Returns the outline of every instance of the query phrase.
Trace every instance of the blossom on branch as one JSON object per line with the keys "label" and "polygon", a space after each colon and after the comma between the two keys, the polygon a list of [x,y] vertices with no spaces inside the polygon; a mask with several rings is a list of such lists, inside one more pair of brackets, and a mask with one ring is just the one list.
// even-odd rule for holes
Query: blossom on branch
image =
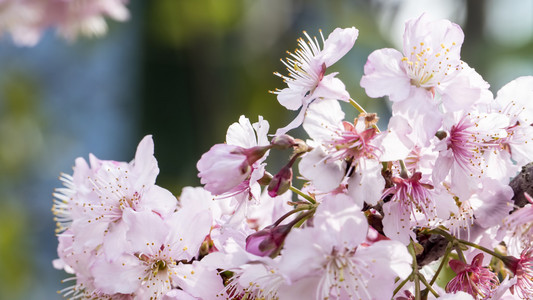
{"label": "blossom on branch", "polygon": [[301,108],[300,112],[296,118],[287,126],[277,130],[276,135],[280,135],[301,125],[304,119],[307,108],[311,102],[319,98],[332,99],[336,99],[344,101],[348,101],[349,95],[343,82],[335,77],[338,73],[336,72],[326,75],[327,68],[334,64],[348,52],[353,46],[358,36],[358,31],[355,27],[343,29],[337,28],[325,39],[320,31],[323,46],[322,49],[316,37],[312,38],[305,32],[307,41],[301,38],[297,40],[300,48],[293,53],[288,52],[290,56],[283,63],[287,68],[290,75],[286,76],[276,72],[274,74],[280,77],[286,82],[288,87],[281,90],[274,91],[280,104],[290,110],[297,110]]}

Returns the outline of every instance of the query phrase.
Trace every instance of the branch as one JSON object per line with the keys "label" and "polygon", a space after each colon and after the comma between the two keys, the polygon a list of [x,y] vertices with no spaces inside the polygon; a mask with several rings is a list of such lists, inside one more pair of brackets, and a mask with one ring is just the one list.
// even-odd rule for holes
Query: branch
{"label": "branch", "polygon": [[533,162],[522,167],[521,171],[516,177],[512,179],[509,185],[513,190],[514,194],[513,200],[514,200],[516,206],[522,207],[528,203],[528,202],[523,193],[526,192],[530,195],[533,195]]}

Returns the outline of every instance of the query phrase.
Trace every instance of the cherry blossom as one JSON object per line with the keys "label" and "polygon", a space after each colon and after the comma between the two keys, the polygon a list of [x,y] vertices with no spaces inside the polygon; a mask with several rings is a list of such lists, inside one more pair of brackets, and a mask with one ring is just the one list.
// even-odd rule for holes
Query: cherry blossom
{"label": "cherry blossom", "polygon": [[519,255],[522,249],[533,247],[533,233],[530,229],[533,224],[533,200],[530,195],[526,193],[526,199],[530,202],[523,207],[515,211],[503,219],[503,225],[500,230],[500,236],[505,242],[508,248],[509,253],[515,255]]}
{"label": "cherry blossom", "polygon": [[409,178],[395,177],[391,178],[394,185],[383,192],[382,199],[390,196],[390,200],[382,206],[384,214],[383,219],[384,232],[387,237],[400,241],[405,244],[409,243],[410,237],[414,237],[413,228],[417,226],[433,227],[439,224],[444,220],[448,219],[450,215],[458,214],[458,210],[452,197],[447,191],[439,188],[435,188],[427,178],[423,178],[421,172],[416,172]]}
{"label": "cherry blossom", "polygon": [[116,21],[126,21],[129,17],[129,12],[126,6],[128,0],[95,0],[91,1],[77,0],[66,1],[58,0],[32,1],[33,0],[4,0],[0,8],[0,35],[4,32],[9,32],[11,35],[15,44],[22,46],[33,46],[38,43],[44,31],[50,27],[54,27],[60,36],[70,41],[75,40],[79,35],[90,36],[100,36],[106,33],[107,29],[107,24],[105,18],[108,17]]}
{"label": "cherry blossom", "polygon": [[287,77],[276,72],[274,74],[280,77],[287,83],[288,87],[281,90],[274,91],[280,104],[291,110],[296,110],[301,107],[300,113],[290,124],[283,128],[277,130],[276,135],[280,135],[299,126],[302,122],[308,106],[311,102],[318,98],[336,99],[348,101],[349,95],[343,83],[335,77],[337,72],[326,75],[326,69],[335,63],[347,53],[353,46],[358,36],[358,31],[355,27],[343,29],[337,28],[325,39],[320,31],[323,46],[322,49],[316,37],[312,38],[305,32],[307,42],[303,38],[298,39],[299,47],[294,53],[289,53],[290,56],[283,63],[289,72]]}
{"label": "cherry blossom", "polygon": [[491,296],[498,285],[499,281],[495,273],[482,266],[483,256],[481,252],[473,259],[471,264],[467,264],[458,260],[452,260],[449,262],[450,266],[456,275],[446,286],[446,291],[451,292],[464,291],[471,295],[477,299],[486,299]]}
{"label": "cherry blossom", "polygon": [[324,192],[330,192],[338,187],[345,178],[348,186],[348,193],[353,196],[355,201],[362,206],[364,201],[370,204],[375,204],[379,199],[385,183],[381,175],[381,166],[378,160],[381,152],[379,142],[376,138],[377,132],[373,126],[377,120],[375,115],[360,115],[353,123],[342,121],[344,115],[338,102],[333,100],[324,100],[309,106],[308,115],[302,126],[318,145],[309,153],[304,156],[299,165],[300,173],[312,182],[316,188]]}
{"label": "cherry blossom", "polygon": [[156,160],[153,155],[153,143],[151,136],[147,136],[140,142],[134,159],[131,163],[100,160],[90,155],[90,166],[81,158],[77,159],[73,176],[63,175],[63,179],[67,186],[54,194],[58,198],[53,208],[54,213],[60,216],[58,220],[60,231],[65,228],[72,228],[75,238],[74,247],[79,250],[84,247],[95,247],[107,240],[110,242],[104,244],[104,250],[110,254],[118,255],[124,245],[123,238],[126,228],[122,222],[123,213],[128,210],[139,211],[148,210],[165,217],[172,213],[176,207],[177,202],[174,196],[168,191],[156,185],[155,180],[159,171]]}
{"label": "cherry blossom", "polygon": [[504,114],[510,119],[506,129],[508,133],[507,137],[499,141],[502,148],[509,152],[513,160],[515,160],[519,166],[524,165],[529,162],[533,161],[533,143],[532,139],[533,133],[533,127],[529,125],[533,124],[533,107],[530,100],[533,99],[533,76],[520,77],[510,82],[499,90],[493,104],[492,111]]}
{"label": "cherry blossom", "polygon": [[445,126],[448,130],[447,137],[440,141],[436,146],[435,150],[439,151],[439,156],[435,163],[435,170],[433,177],[433,182],[442,182],[449,173],[451,177],[451,191],[460,198],[468,198],[479,186],[480,179],[486,175],[488,165],[487,158],[484,154],[489,152],[497,147],[497,140],[507,137],[507,132],[505,128],[508,123],[508,119],[503,115],[499,114],[478,114],[464,113],[462,114],[447,115]]}
{"label": "cherry blossom", "polygon": [[361,80],[361,85],[370,97],[381,97],[387,95],[391,101],[405,101],[410,95],[412,90],[419,89],[425,92],[427,98],[432,98],[435,89],[442,91],[441,85],[446,85],[455,77],[461,68],[460,49],[464,38],[464,34],[459,26],[446,20],[431,21],[425,13],[419,17],[406,22],[403,40],[403,53],[393,49],[383,49],[374,51],[369,57],[365,69],[365,74]]}
{"label": "cherry blossom", "polygon": [[[522,166],[533,160],[533,76],[519,77],[503,87],[494,98],[483,78],[459,58],[464,36],[459,26],[446,20],[431,21],[426,14],[406,22],[403,52],[392,49],[375,50],[369,57],[360,83],[370,97],[388,96],[392,103],[392,116],[386,129],[379,130],[377,113],[368,113],[351,98],[336,73],[325,72],[351,49],[358,35],[357,28],[335,29],[328,37],[299,39],[299,48],[285,60],[289,75],[274,73],[288,83],[286,88],[274,91],[283,107],[301,112],[288,126],[278,129],[272,140],[268,140],[269,123],[260,116],[255,124],[243,115],[227,129],[226,143],[215,144],[196,163],[202,187],[184,187],[178,197],[155,183],[159,171],[151,135],[142,139],[132,162],[97,159],[94,155],[76,159],[73,173],[59,176],[63,186],[54,191],[53,210],[57,224],[58,256],[53,265],[69,274],[61,294],[70,299],[172,300],[177,299],[213,300],[220,299],[367,299],[529,299],[533,297],[532,205],[514,204],[514,192],[509,183]],[[63,34],[73,37],[87,25],[97,31],[101,28],[101,14],[125,16],[121,0],[80,4],[76,1],[62,3],[51,19],[67,13],[69,3],[82,5],[70,12],[78,19],[65,21]],[[358,112],[354,120],[348,120],[339,100],[350,102]],[[306,141],[285,133],[301,124],[309,137]],[[269,155],[271,151],[286,156],[284,161]],[[447,268],[456,273],[455,277],[442,276]],[[85,5],[94,5],[94,19]],[[267,158],[279,161],[267,166]]]}
{"label": "cherry blossom", "polygon": [[530,248],[525,248],[520,254],[519,258],[509,256],[503,261],[506,265],[513,273],[516,278],[516,284],[510,288],[512,293],[518,296],[522,299],[527,299],[533,297],[533,250]]}
{"label": "cherry blossom", "polygon": [[400,243],[392,241],[379,241],[368,247],[361,246],[367,235],[367,225],[364,217],[357,206],[345,195],[340,194],[335,197],[323,202],[315,214],[314,226],[301,229],[293,229],[285,241],[285,247],[280,264],[280,272],[289,278],[291,282],[304,281],[306,289],[313,290],[314,298],[319,299],[334,297],[341,297],[361,299],[383,299],[390,298],[395,276],[405,278],[409,273],[411,258],[406,249]]}
{"label": "cherry blossom", "polygon": [[369,57],[365,67],[365,74],[361,80],[361,85],[369,96],[374,98],[388,96],[393,103],[393,114],[405,116],[412,125],[418,140],[424,144],[428,143],[429,139],[440,127],[442,120],[442,113],[452,111],[459,111],[471,107],[474,103],[490,101],[491,95],[488,89],[488,85],[475,71],[460,60],[460,49],[464,39],[464,35],[460,27],[447,20],[431,21],[425,13],[420,17],[406,21],[403,43],[403,53],[393,49],[382,49],[374,51]]}
{"label": "cherry blossom", "polygon": [[228,128],[225,144],[218,144],[214,146],[207,152],[203,155],[196,165],[199,171],[198,175],[201,179],[201,183],[205,185],[205,189],[216,195],[229,194],[233,195],[240,194],[248,194],[254,198],[258,198],[257,182],[264,174],[264,165],[261,163],[266,159],[270,145],[266,136],[268,132],[269,126],[268,122],[259,116],[259,122],[251,124],[248,118],[241,116],[238,123],[234,123]]}

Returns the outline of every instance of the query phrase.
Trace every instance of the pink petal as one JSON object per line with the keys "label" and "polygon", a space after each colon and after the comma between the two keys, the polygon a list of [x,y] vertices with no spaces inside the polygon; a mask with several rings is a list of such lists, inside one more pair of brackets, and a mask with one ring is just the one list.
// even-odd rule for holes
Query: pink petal
{"label": "pink petal", "polygon": [[387,48],[383,49],[377,50],[370,54],[364,68],[365,75],[361,78],[360,84],[365,90],[368,96],[375,98],[386,96],[389,96],[390,101],[401,101],[408,97],[411,89],[410,79],[405,72],[401,63],[403,56],[400,52],[394,49]]}
{"label": "pink petal", "polygon": [[245,148],[249,148],[257,146],[257,141],[255,133],[251,124],[248,118],[243,115],[241,115],[238,123],[236,122],[230,125],[227,131],[226,138],[226,144],[238,146]]}
{"label": "pink petal", "polygon": [[460,26],[444,19],[434,21],[429,19],[429,18],[426,14],[422,14],[419,18],[410,20],[406,22],[405,27],[403,49],[403,53],[407,55],[413,51],[414,47],[421,47],[420,43],[423,43],[423,47],[427,47],[431,49],[441,49],[442,45],[450,49],[449,53],[447,55],[449,58],[449,63],[453,65],[460,59],[460,50],[464,39],[464,35]]}
{"label": "pink petal", "polygon": [[296,110],[301,107],[306,94],[307,94],[308,90],[299,86],[287,82],[288,87],[281,90],[278,94],[277,98],[280,104],[286,108],[290,110]]}
{"label": "pink petal", "polygon": [[308,98],[303,102],[302,107],[296,118],[291,121],[288,125],[282,128],[277,129],[276,133],[274,134],[277,136],[284,134],[291,130],[300,126],[303,122],[304,121],[308,105],[313,99]]}
{"label": "pink petal", "polygon": [[118,293],[129,294],[135,292],[140,287],[142,282],[139,278],[145,278],[145,267],[139,259],[132,255],[123,255],[114,262],[109,262],[102,258],[98,259],[92,267],[91,271],[94,277],[94,284],[99,290],[107,294],[113,294]]}
{"label": "pink petal", "polygon": [[379,161],[371,159],[360,159],[357,167],[348,180],[348,194],[354,199],[356,203],[362,207],[364,202],[374,206],[377,203],[381,197],[386,182],[381,174],[381,169],[382,165]]}
{"label": "pink petal", "polygon": [[324,99],[324,100],[312,102],[307,111],[307,115],[303,123],[303,127],[310,137],[316,141],[322,142],[331,140],[334,131],[338,129],[345,115],[340,105],[337,100]]}
{"label": "pink petal", "polygon": [[321,59],[326,65],[328,67],[332,65],[345,55],[353,46],[358,36],[358,30],[354,27],[349,28],[344,28],[346,29],[337,28],[329,35],[324,44],[323,50],[321,54]]}
{"label": "pink petal", "polygon": [[136,183],[133,185],[140,188],[144,185],[153,185],[159,172],[156,158],[154,156],[154,144],[151,135],[146,135],[141,141],[138,145],[134,161],[134,166],[133,171],[137,178]]}
{"label": "pink petal", "polygon": [[335,77],[336,73],[332,73],[323,77],[323,78],[318,85],[313,93],[310,97],[313,98],[317,98],[336,99],[344,101],[348,101],[350,97],[343,82],[339,79]]}
{"label": "pink petal", "polygon": [[340,184],[344,176],[344,170],[342,162],[335,160],[336,161],[324,160],[326,154],[321,147],[317,147],[302,158],[299,164],[299,171],[301,175],[312,181],[313,185],[319,190],[323,192],[329,192],[337,188]]}
{"label": "pink petal", "polygon": [[126,209],[123,214],[123,219],[129,228],[126,235],[127,239],[131,242],[131,252],[140,252],[149,255],[157,253],[161,245],[164,245],[170,232],[169,226],[162,220],[160,216],[150,211],[146,211],[136,212],[130,209]]}

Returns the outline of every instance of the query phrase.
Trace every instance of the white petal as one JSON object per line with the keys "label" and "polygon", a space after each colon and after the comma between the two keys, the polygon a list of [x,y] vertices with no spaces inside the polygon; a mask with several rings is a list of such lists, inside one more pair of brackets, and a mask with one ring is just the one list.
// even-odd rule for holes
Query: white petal
{"label": "white petal", "polygon": [[389,96],[391,101],[401,101],[407,98],[409,95],[411,87],[410,79],[405,72],[401,64],[401,60],[403,56],[400,52],[394,49],[387,48],[383,49],[377,50],[370,54],[364,68],[364,75],[361,79],[360,84],[365,90],[368,96],[375,98],[386,96]]}
{"label": "white petal", "polygon": [[345,115],[341,108],[341,107],[337,100],[326,99],[313,102],[308,108],[306,117],[303,123],[303,127],[311,138],[319,142],[330,141],[334,136],[335,131],[343,130],[342,125],[342,121]]}
{"label": "white petal", "polygon": [[343,82],[339,79],[335,77],[336,73],[325,75],[318,85],[310,97],[311,98],[317,98],[336,99],[344,101],[348,101],[350,97]]}
{"label": "white petal", "polygon": [[317,147],[303,157],[299,164],[299,171],[302,176],[312,181],[314,186],[320,191],[327,192],[334,190],[339,186],[344,176],[343,162],[337,160],[333,161],[325,159],[326,155],[322,147]]}
{"label": "white petal", "polygon": [[361,159],[353,173],[348,180],[348,193],[357,204],[362,207],[364,202],[375,206],[381,197],[386,182],[381,174],[381,169],[382,165],[379,161],[371,159]]}
{"label": "white petal", "polygon": [[349,28],[344,28],[346,29],[337,28],[329,35],[324,44],[323,50],[321,54],[321,58],[326,65],[328,67],[332,65],[345,55],[353,46],[358,36],[358,30],[354,27]]}
{"label": "white petal", "polygon": [[386,236],[391,239],[396,240],[404,244],[404,245],[408,245],[411,237],[415,238],[414,234],[411,230],[410,225],[410,214],[401,209],[399,202],[391,202],[384,203],[383,208],[384,213],[383,220],[383,230]]}
{"label": "white petal", "polygon": [[236,122],[230,125],[227,131],[226,138],[226,144],[231,145],[239,146],[245,148],[249,148],[257,146],[257,140],[252,126],[248,118],[242,115],[241,115],[238,123]]}
{"label": "white petal", "polygon": [[400,116],[393,116],[389,121],[388,130],[377,137],[378,140],[380,140],[383,151],[380,157],[380,161],[394,161],[402,159],[405,159],[414,147],[414,142],[407,136],[412,132],[412,128],[404,118]]}
{"label": "white petal", "polygon": [[107,294],[114,294],[118,293],[129,294],[135,292],[140,287],[142,282],[139,278],[143,278],[146,276],[145,271],[145,267],[139,259],[132,255],[123,255],[120,258],[113,262],[109,262],[102,258],[98,259],[92,267],[91,271],[94,277],[94,284],[97,288],[99,290]]}
{"label": "white petal", "polygon": [[308,88],[303,88],[299,86],[293,85],[290,83],[288,83],[289,88],[285,88],[279,91],[277,98],[280,104],[286,108],[290,110],[296,110],[301,107],[306,94],[309,91]]}
{"label": "white petal", "polygon": [[133,171],[136,178],[136,183],[134,183],[134,187],[141,187],[144,185],[150,185],[154,184],[159,171],[156,158],[154,156],[154,144],[151,135],[147,135],[142,139],[137,148],[133,165]]}
{"label": "white petal", "polygon": [[170,233],[170,229],[161,218],[160,216],[150,211],[144,211],[136,212],[129,208],[124,210],[123,215],[123,219],[129,228],[126,234],[127,239],[131,242],[131,251],[144,253],[148,255],[157,253],[160,247],[165,244],[167,237]]}

